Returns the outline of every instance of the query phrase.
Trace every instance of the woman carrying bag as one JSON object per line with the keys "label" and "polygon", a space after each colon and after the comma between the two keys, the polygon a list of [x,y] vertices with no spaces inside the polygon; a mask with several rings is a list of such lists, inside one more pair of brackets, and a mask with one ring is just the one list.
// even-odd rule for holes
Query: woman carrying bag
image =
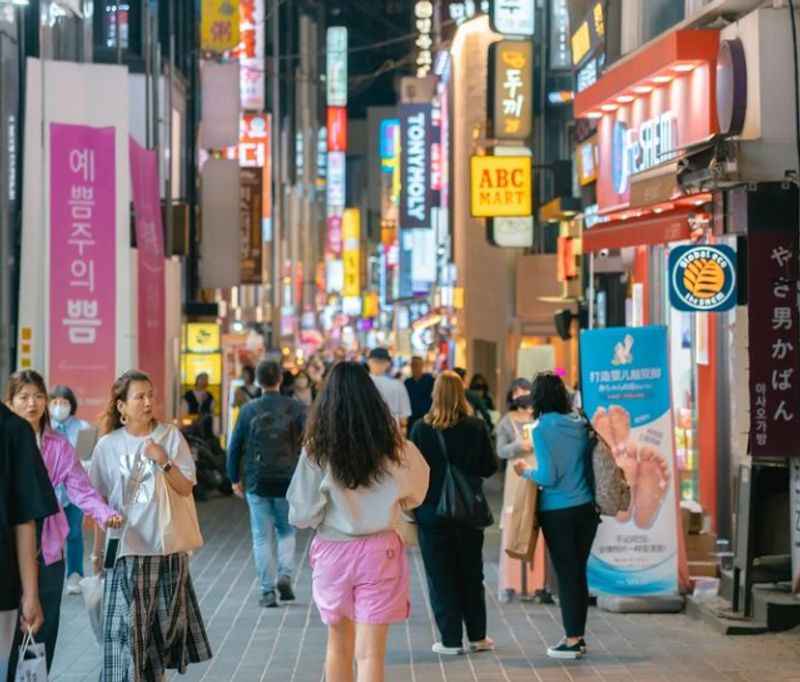
{"label": "woman carrying bag", "polygon": [[[411,438],[423,454],[431,469],[430,486],[425,501],[415,512],[420,548],[426,572],[432,608],[442,640],[433,645],[433,651],[441,655],[458,655],[468,650],[473,652],[494,650],[494,643],[486,634],[486,609],[482,553],[485,528],[492,524],[492,517],[482,493],[482,480],[495,473],[497,465],[487,429],[482,420],[473,416],[466,400],[463,384],[459,376],[453,372],[444,372],[435,381],[432,409],[414,428]],[[464,627],[470,642],[466,650],[463,643]]]}
{"label": "woman carrying bag", "polygon": [[189,447],[178,429],[172,425],[158,423],[153,415],[153,387],[147,374],[129,370],[115,381],[103,420],[103,435],[94,452],[90,476],[96,488],[114,508],[125,514],[125,524],[121,532],[112,534],[106,544],[104,532],[95,534],[93,563],[95,572],[110,570],[105,583],[102,682],[161,682],[169,668],[185,673],[188,664],[208,660],[212,655],[189,572],[189,552],[203,546],[192,495],[195,482],[195,468]]}

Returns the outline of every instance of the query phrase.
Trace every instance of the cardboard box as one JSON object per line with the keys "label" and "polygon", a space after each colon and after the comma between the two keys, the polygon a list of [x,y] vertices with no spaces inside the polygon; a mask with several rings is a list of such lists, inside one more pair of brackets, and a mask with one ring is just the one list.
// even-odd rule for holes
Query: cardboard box
{"label": "cardboard box", "polygon": [[719,567],[717,563],[713,561],[689,561],[688,566],[690,577],[710,577],[715,578],[719,577]]}
{"label": "cardboard box", "polygon": [[687,553],[689,562],[700,562],[712,560],[711,554],[716,551],[716,535],[709,533],[691,534],[685,536]]}
{"label": "cardboard box", "polygon": [[703,513],[693,512],[687,509],[683,508],[681,509],[683,530],[684,534],[701,534],[703,527]]}

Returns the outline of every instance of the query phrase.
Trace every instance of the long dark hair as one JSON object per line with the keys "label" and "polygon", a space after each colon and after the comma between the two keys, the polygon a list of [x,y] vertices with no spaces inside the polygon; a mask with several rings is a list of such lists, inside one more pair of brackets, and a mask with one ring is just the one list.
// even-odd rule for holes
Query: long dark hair
{"label": "long dark hair", "polygon": [[571,400],[565,384],[560,376],[552,372],[541,372],[535,376],[532,385],[532,401],[535,419],[537,419],[543,414],[554,412],[562,414],[569,414],[572,410]]}
{"label": "long dark hair", "polygon": [[27,385],[31,385],[35,386],[37,390],[43,394],[45,398],[45,408],[39,424],[39,434],[43,434],[46,428],[50,426],[50,418],[47,400],[48,394],[45,382],[42,376],[37,372],[33,370],[20,370],[10,376],[7,388],[6,399],[10,406],[15,396]]}
{"label": "long dark hair", "polygon": [[117,406],[118,401],[126,402],[128,396],[128,392],[131,384],[135,382],[146,382],[152,384],[150,377],[146,373],[136,370],[129,370],[116,379],[112,386],[109,400],[101,418],[101,433],[104,435],[124,426],[121,420],[121,415]]}
{"label": "long dark hair", "polygon": [[320,467],[328,466],[337,482],[349,489],[368,486],[380,480],[390,462],[400,463],[400,450],[403,441],[398,425],[365,368],[354,362],[341,362],[334,366],[320,394],[311,409],[305,432],[305,446],[309,456]]}

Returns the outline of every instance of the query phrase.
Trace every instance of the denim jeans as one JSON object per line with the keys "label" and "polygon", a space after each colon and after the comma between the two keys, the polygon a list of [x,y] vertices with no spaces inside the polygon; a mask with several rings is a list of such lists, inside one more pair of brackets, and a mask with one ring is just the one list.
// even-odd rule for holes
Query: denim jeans
{"label": "denim jeans", "polygon": [[289,505],[286,498],[264,497],[248,492],[246,498],[249,505],[254,558],[256,569],[262,592],[268,592],[274,590],[277,578],[283,576],[293,577],[295,568],[295,529],[288,523]]}
{"label": "denim jeans", "polygon": [[69,504],[63,509],[69,524],[69,532],[66,543],[66,557],[67,567],[66,574],[69,578],[72,574],[84,575],[84,565],[83,512],[75,504]]}

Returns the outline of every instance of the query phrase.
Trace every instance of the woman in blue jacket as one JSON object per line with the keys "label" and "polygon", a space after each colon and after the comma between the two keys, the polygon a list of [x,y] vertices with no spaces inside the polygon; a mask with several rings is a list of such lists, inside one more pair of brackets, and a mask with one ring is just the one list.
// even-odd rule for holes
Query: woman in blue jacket
{"label": "woman in blue jacket", "polygon": [[540,373],[534,380],[532,388],[533,417],[538,420],[533,430],[533,441],[536,464],[529,468],[522,459],[514,463],[518,474],[536,483],[540,488],[538,517],[558,579],[560,608],[566,637],[548,649],[548,656],[555,658],[580,658],[587,651],[584,637],[589,601],[587,564],[599,521],[593,498],[587,452],[588,434],[585,421],[573,412],[569,392],[560,377],[552,373]]}

